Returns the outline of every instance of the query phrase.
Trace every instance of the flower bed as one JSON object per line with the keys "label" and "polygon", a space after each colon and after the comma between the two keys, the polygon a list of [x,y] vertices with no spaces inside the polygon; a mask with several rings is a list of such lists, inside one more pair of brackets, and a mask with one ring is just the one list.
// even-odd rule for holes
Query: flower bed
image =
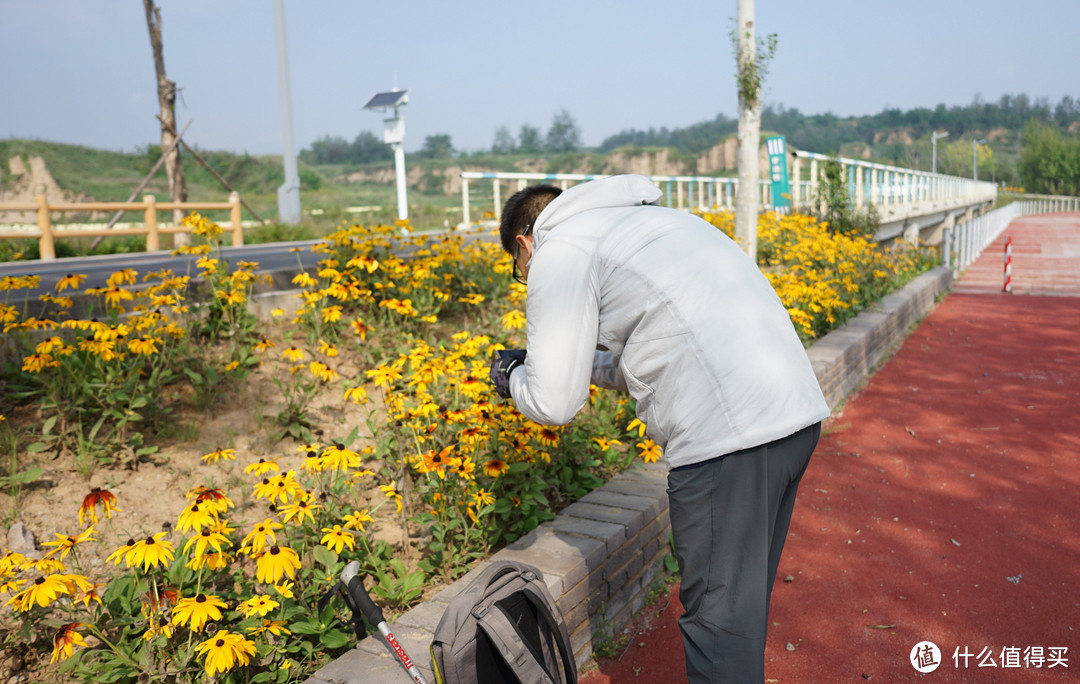
{"label": "flower bed", "polygon": [[[277,446],[266,453],[225,443],[208,452],[169,531],[145,529],[125,541],[109,526],[115,502],[106,488],[90,492],[80,508],[73,502],[66,527],[39,558],[7,551],[0,561],[0,596],[9,610],[7,641],[51,654],[57,677],[116,681],[144,674],[187,681],[214,674],[225,680],[286,681],[309,674],[352,642],[352,630],[334,617],[341,604],[317,605],[347,560],[360,560],[377,602],[397,613],[435,587],[450,583],[479,559],[531,530],[638,458],[653,461],[660,457],[625,397],[596,389],[585,412],[563,430],[534,425],[493,394],[486,379],[489,356],[503,346],[523,346],[523,288],[509,279],[509,261],[494,242],[449,235],[434,241],[396,238],[391,228],[344,228],[325,242],[319,270],[294,280],[303,291],[299,309],[273,335],[247,311],[256,265],[240,264],[227,273],[211,246],[216,227],[193,216],[195,231],[208,239],[198,267],[213,296],[192,309],[184,277],[165,272],[142,277],[153,284],[136,294],[128,289],[138,274],[119,271],[101,293],[106,305],[98,320],[20,320],[13,306],[0,309],[6,333],[21,336],[27,346],[21,370],[4,378],[23,403],[9,412],[30,454],[70,453],[84,474],[153,459],[164,427],[186,405],[210,405],[261,376],[279,395],[265,429]],[[760,226],[763,266],[807,341],[868,303],[873,292],[909,277],[924,265],[912,250],[883,253],[867,243],[834,236],[810,218],[763,216]],[[364,425],[342,424],[315,410],[329,398],[340,405],[378,404]],[[105,544],[103,565],[81,564],[95,540]],[[239,456],[245,475],[215,487],[223,472],[236,474]],[[375,532],[397,524],[401,541]],[[724,229],[730,216],[705,216]],[[7,280],[5,290],[28,284]],[[76,275],[64,287],[82,286]]]}

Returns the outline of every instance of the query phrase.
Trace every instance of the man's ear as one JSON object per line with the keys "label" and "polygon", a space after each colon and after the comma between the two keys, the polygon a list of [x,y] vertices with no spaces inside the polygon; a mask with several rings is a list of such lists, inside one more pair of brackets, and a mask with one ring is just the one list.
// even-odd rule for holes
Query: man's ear
{"label": "man's ear", "polygon": [[533,237],[530,235],[517,235],[515,240],[519,248],[519,252],[524,256],[526,263],[532,258]]}

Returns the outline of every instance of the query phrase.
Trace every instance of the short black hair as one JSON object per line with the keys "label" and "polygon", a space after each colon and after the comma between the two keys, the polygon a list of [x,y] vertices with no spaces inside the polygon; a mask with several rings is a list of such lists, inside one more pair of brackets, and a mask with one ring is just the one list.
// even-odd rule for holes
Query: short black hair
{"label": "short black hair", "polygon": [[519,191],[510,197],[504,206],[500,227],[500,237],[502,246],[507,253],[512,254],[516,236],[521,235],[527,229],[531,229],[539,215],[550,202],[561,194],[562,190],[554,186],[548,185],[534,185]]}

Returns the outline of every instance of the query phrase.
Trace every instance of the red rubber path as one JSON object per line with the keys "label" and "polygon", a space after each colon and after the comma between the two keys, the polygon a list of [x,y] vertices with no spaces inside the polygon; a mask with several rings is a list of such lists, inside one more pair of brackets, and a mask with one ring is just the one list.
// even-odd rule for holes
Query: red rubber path
{"label": "red rubber path", "polygon": [[[1039,682],[1080,681],[1080,298],[1080,213],[1020,218],[978,259],[896,353],[830,420],[802,484],[773,596],[766,660],[767,682]],[[629,625],[633,636],[623,653],[580,677],[581,684],[686,682],[677,616],[682,612],[675,587]],[[943,652],[938,670],[922,675],[908,661],[913,647],[922,640],[933,641]],[[1004,240],[1013,240],[1013,295],[1001,294]]]}

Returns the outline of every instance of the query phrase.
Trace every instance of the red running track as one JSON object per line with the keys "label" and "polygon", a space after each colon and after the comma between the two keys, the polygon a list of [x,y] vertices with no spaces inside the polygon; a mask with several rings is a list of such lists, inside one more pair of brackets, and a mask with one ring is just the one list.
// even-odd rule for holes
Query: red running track
{"label": "red running track", "polygon": [[[1037,683],[1080,680],[1080,417],[1080,221],[1080,214],[1019,218],[1006,231],[1013,239],[1013,295],[1000,294],[1001,282],[981,282],[992,269],[1000,278],[1004,252],[989,248],[887,363],[830,420],[802,484],[773,596],[766,660],[766,681],[779,683],[901,681]],[[677,616],[682,613],[675,588],[630,624],[631,639],[623,654],[582,675],[581,684],[686,682]],[[933,673],[919,674],[908,660],[913,647],[923,639],[934,642],[942,651],[941,664]],[[1033,658],[1041,647],[1044,660],[1039,668]]]}

